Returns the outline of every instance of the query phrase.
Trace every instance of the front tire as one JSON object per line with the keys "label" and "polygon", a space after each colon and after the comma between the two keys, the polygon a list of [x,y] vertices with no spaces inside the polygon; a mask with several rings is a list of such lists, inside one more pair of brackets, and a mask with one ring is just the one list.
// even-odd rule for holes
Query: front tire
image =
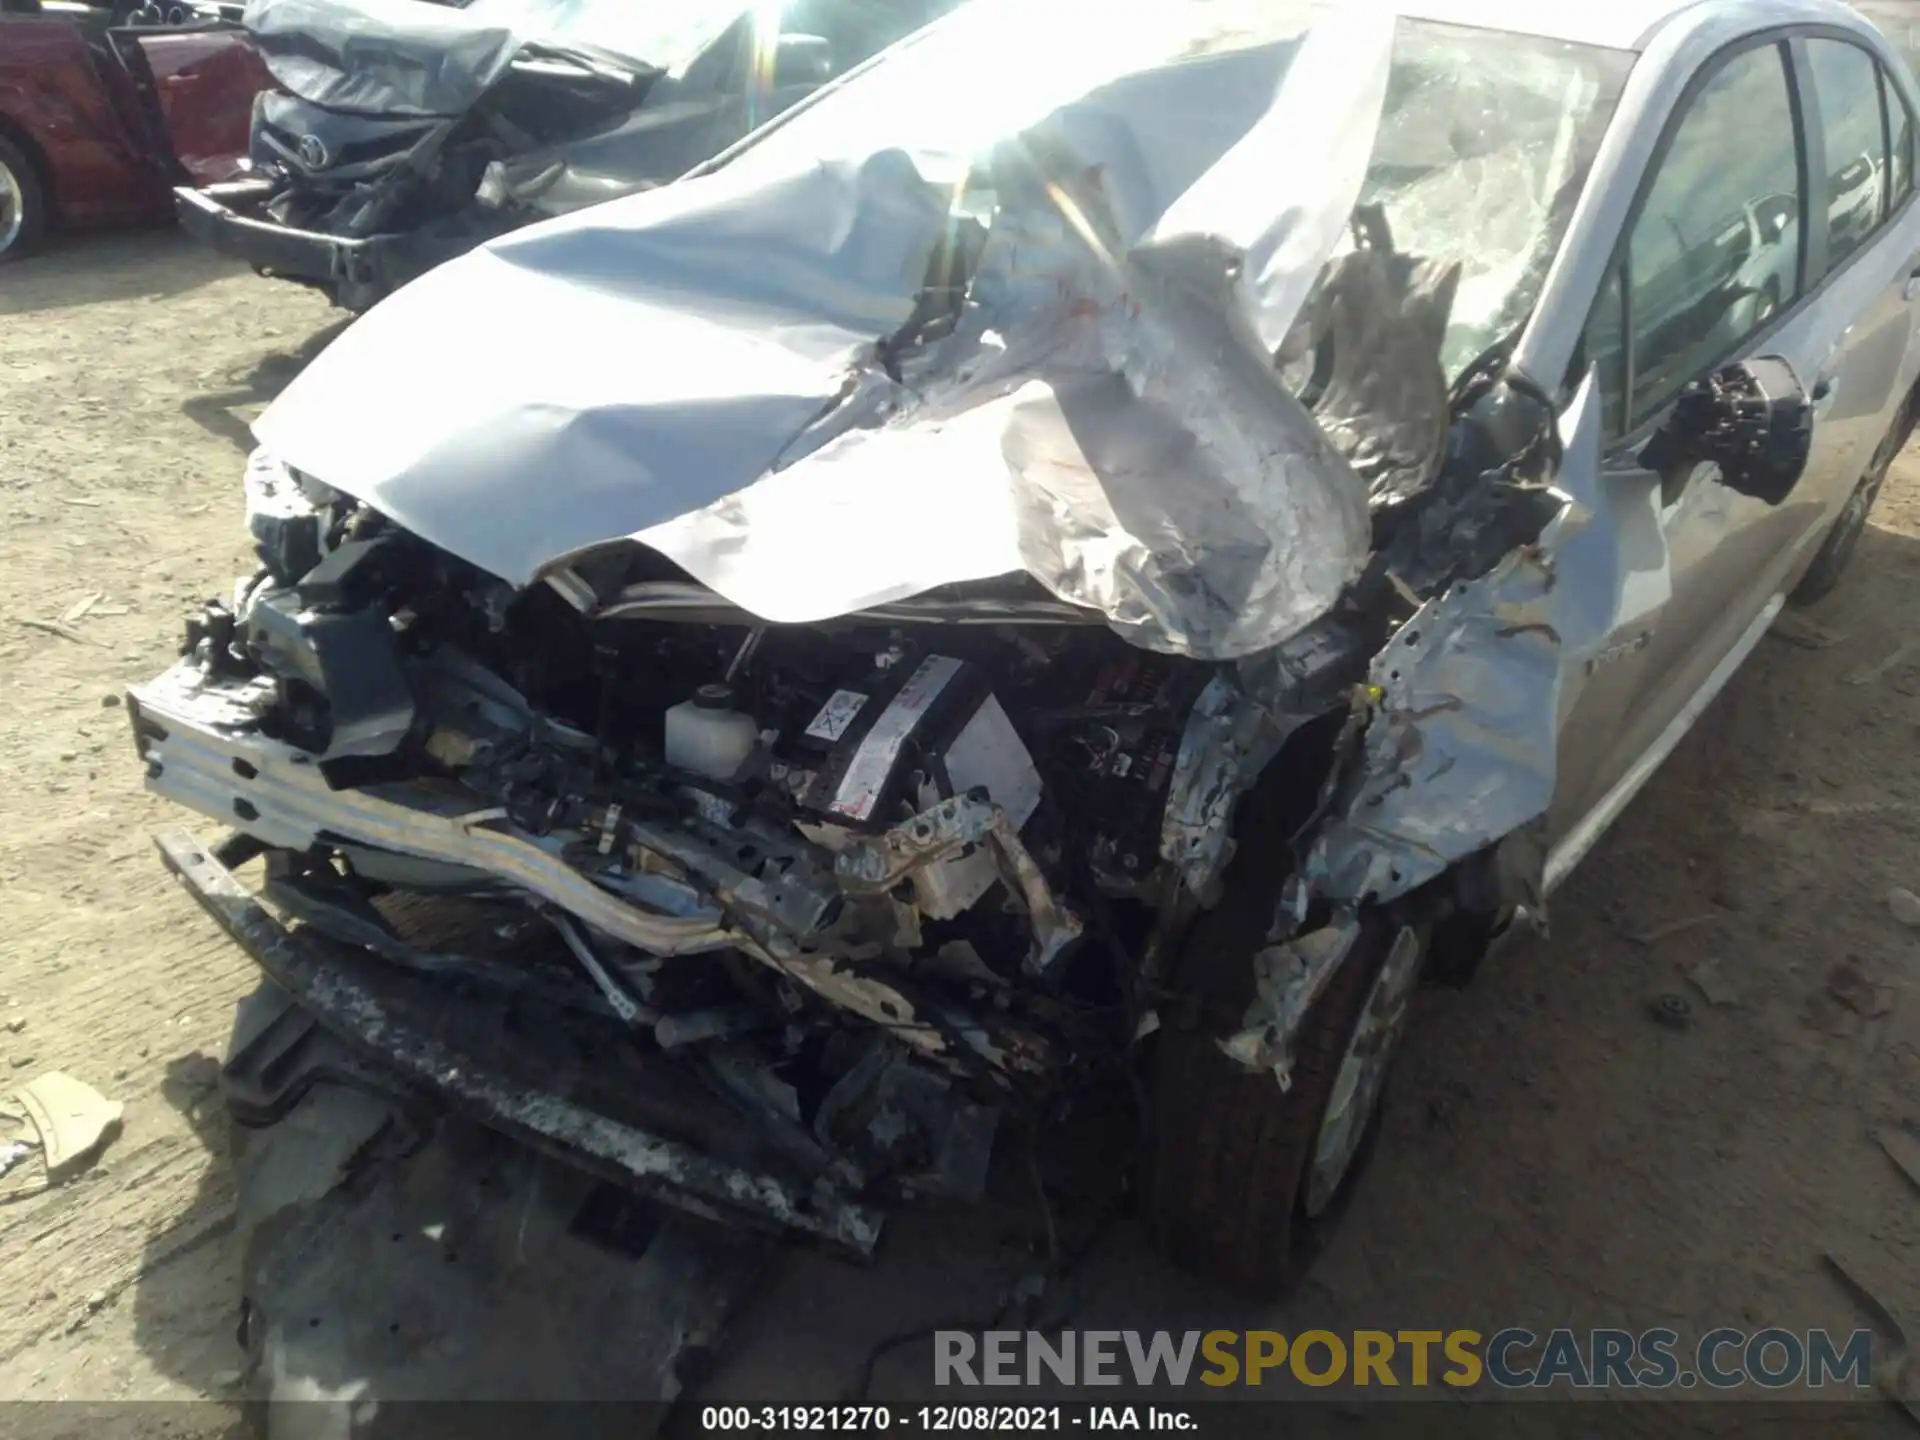
{"label": "front tire", "polygon": [[1329,980],[1295,1037],[1291,1085],[1283,1091],[1273,1074],[1251,1072],[1226,1056],[1217,1043],[1235,1030],[1253,994],[1254,956],[1262,946],[1271,910],[1262,886],[1245,885],[1196,926],[1175,983],[1200,1001],[1206,1019],[1195,1026],[1163,1028],[1154,1063],[1151,1167],[1147,1197],[1160,1246],[1179,1264],[1252,1299],[1273,1299],[1297,1285],[1341,1215],[1371,1148],[1385,1081],[1425,956],[1425,936],[1374,911],[1363,916],[1360,938]]}
{"label": "front tire", "polygon": [[0,264],[16,259],[31,252],[43,238],[47,228],[48,206],[46,191],[37,167],[15,144],[0,135]]}
{"label": "front tire", "polygon": [[1805,574],[1788,598],[1796,606],[1809,606],[1826,597],[1835,588],[1851,560],[1866,529],[1867,521],[1894,461],[1910,439],[1916,416],[1916,401],[1910,396],[1896,415],[1892,426],[1879,444],[1865,472]]}

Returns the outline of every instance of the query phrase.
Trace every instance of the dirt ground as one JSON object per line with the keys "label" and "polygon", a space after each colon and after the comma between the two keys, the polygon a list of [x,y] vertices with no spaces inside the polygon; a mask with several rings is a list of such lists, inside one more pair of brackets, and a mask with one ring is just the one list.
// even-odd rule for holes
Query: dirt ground
{"label": "dirt ground", "polygon": [[[1887,888],[1920,883],[1920,460],[1906,456],[1842,589],[1814,615],[1831,644],[1769,639],[1554,905],[1552,939],[1509,946],[1467,991],[1423,995],[1367,1181],[1310,1283],[1279,1315],[1256,1315],[1163,1267],[1126,1221],[1107,1234],[1077,1274],[1069,1323],[1158,1328],[1501,1325],[1858,1326],[1869,1319],[1822,1265],[1824,1251],[1865,1253],[1888,1299],[1920,1314],[1920,1198],[1877,1147],[1872,1132],[1920,1122],[1920,935],[1889,916]],[[126,1101],[125,1132],[83,1181],[0,1209],[0,1398],[220,1398],[235,1366],[230,1194],[213,1078],[234,1000],[251,985],[250,967],[159,867],[149,834],[186,817],[143,795],[117,693],[167,663],[189,603],[224,589],[242,559],[239,475],[248,419],[324,340],[336,317],[307,292],[254,278],[167,233],[77,241],[0,273],[0,889],[0,1085],[61,1067]],[[741,1324],[705,1395],[832,1398],[882,1337],[937,1320],[985,1316],[1027,1260],[1001,1244],[990,1216],[918,1215],[897,1223],[879,1265],[859,1271],[807,1254],[783,1261]],[[931,1371],[925,1344],[903,1348],[878,1366],[876,1397],[924,1391]],[[1669,993],[1689,1001],[1690,1022],[1670,1029],[1649,1008]]]}

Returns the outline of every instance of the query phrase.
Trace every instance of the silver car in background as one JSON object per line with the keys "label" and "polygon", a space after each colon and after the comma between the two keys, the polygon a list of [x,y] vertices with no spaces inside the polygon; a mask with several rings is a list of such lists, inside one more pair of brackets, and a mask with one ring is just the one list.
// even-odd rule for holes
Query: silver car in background
{"label": "silver car in background", "polygon": [[[869,1252],[887,1206],[916,1195],[978,1195],[999,1122],[1041,1123],[1136,1066],[1145,1080],[1146,1207],[1170,1251],[1230,1285],[1266,1293],[1292,1282],[1353,1173],[1418,979],[1464,976],[1513,916],[1536,916],[1794,598],[1833,587],[1915,417],[1920,209],[1914,202],[1915,81],[1876,29],[1832,0],[1621,0],[1602,6],[1411,0],[1394,11],[1249,0],[1157,0],[1109,24],[1087,0],[978,0],[799,105],[693,178],[504,237],[402,289],[328,349],[261,420],[246,492],[262,568],[194,623],[180,664],[130,694],[150,788],[235,828],[219,847],[169,840],[171,862],[267,970],[273,1000],[456,1109],[684,1210]],[[537,955],[484,961],[412,933],[394,898],[426,893],[542,921]],[[530,1057],[577,1030],[619,1039],[605,1074]],[[488,986],[550,1005],[501,1056]],[[264,851],[280,928],[222,868]],[[249,1071],[250,1125],[276,1121]]]}

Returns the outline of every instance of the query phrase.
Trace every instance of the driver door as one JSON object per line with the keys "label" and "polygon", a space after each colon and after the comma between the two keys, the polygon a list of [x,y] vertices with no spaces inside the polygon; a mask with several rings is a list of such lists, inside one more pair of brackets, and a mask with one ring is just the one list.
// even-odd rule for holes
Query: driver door
{"label": "driver door", "polygon": [[[1593,657],[1563,725],[1560,777],[1549,825],[1556,843],[1591,813],[1680,727],[1690,704],[1763,633],[1797,553],[1796,537],[1819,523],[1846,464],[1847,436],[1827,418],[1850,320],[1836,305],[1808,302],[1809,279],[1823,273],[1824,225],[1809,238],[1804,132],[1789,44],[1783,36],[1763,36],[1711,60],[1670,120],[1589,325],[1587,348],[1602,399],[1599,494],[1620,540],[1617,600],[1604,643]],[[1778,507],[1735,493],[1711,466],[1663,479],[1641,463],[1649,442],[1667,420],[1680,389],[1729,362],[1762,356],[1786,358],[1815,402],[1812,455],[1796,492]]]}

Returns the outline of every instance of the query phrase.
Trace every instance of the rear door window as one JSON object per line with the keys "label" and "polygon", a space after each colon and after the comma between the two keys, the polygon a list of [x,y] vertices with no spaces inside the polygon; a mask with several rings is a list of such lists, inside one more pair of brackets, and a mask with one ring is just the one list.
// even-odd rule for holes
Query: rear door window
{"label": "rear door window", "polygon": [[1808,63],[1824,129],[1824,169],[1826,184],[1827,269],[1839,268],[1867,241],[1885,217],[1891,177],[1879,64],[1866,50],[1843,40],[1812,38],[1805,43]]}
{"label": "rear door window", "polygon": [[1914,161],[1914,118],[1902,93],[1891,77],[1882,71],[1883,88],[1889,120],[1890,150],[1889,160],[1891,209],[1898,209],[1912,193]]}

